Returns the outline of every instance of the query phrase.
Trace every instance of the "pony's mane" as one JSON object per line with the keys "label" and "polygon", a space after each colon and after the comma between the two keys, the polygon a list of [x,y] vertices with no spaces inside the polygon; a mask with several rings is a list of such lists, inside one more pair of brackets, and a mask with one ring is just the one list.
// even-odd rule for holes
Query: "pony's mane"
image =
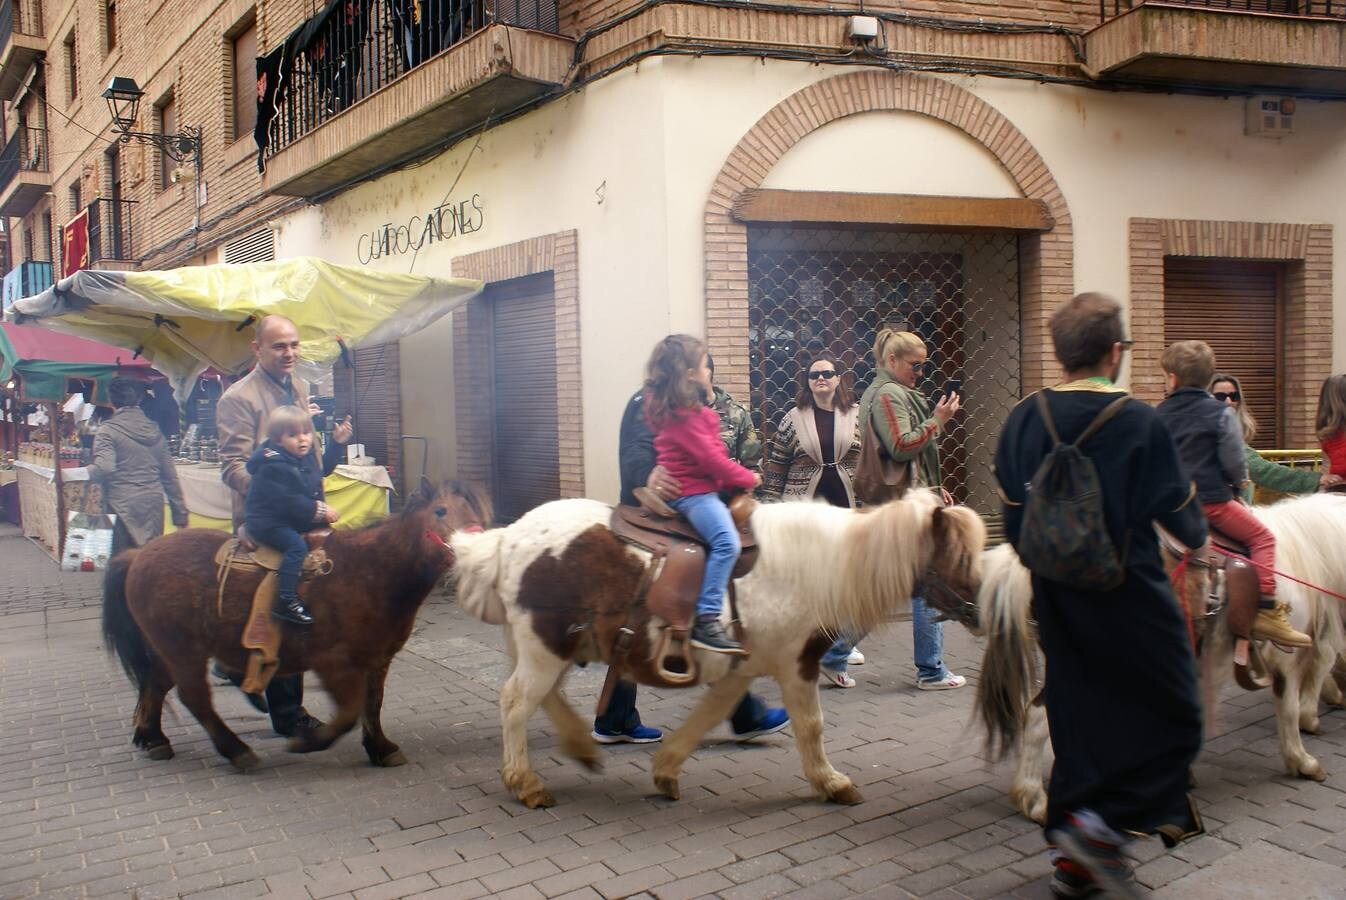
{"label": "pony's mane", "polygon": [[[940,502],[930,490],[909,492],[904,498],[864,511],[837,508],[821,503],[792,502],[763,505],[752,516],[761,556],[753,574],[795,597],[802,615],[811,616],[828,634],[851,625],[865,632],[908,606],[917,580],[930,560],[934,549],[933,514]],[[963,544],[962,550],[972,554],[981,547],[976,535],[985,533],[978,517],[969,510],[947,509],[950,541]]]}
{"label": "pony's mane", "polygon": [[373,542],[376,535],[387,529],[395,528],[412,519],[440,496],[449,495],[463,499],[478,517],[481,525],[489,526],[493,512],[490,502],[484,493],[475,486],[454,480],[435,486],[426,480],[409,495],[401,510],[394,514],[353,529],[335,529],[328,541],[336,539],[340,545],[356,547]]}

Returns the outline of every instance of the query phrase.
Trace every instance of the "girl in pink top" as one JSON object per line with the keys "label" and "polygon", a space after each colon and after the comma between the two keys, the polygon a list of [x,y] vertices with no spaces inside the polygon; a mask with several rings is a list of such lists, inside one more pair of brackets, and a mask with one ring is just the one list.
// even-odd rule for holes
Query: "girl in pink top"
{"label": "girl in pink top", "polygon": [[723,612],[725,591],[741,549],[738,533],[728,509],[718,495],[723,490],[756,488],[761,477],[730,459],[721,437],[719,417],[707,404],[714,393],[706,349],[701,341],[688,335],[673,335],[661,340],[652,353],[646,371],[646,414],[655,436],[654,445],[658,464],[681,483],[683,494],[671,503],[710,545],[690,643],[694,646],[716,652],[745,655],[742,646],[727,635],[720,620]]}
{"label": "girl in pink top", "polygon": [[1326,379],[1321,389],[1315,423],[1322,450],[1328,459],[1331,475],[1346,477],[1346,374],[1335,374]]}

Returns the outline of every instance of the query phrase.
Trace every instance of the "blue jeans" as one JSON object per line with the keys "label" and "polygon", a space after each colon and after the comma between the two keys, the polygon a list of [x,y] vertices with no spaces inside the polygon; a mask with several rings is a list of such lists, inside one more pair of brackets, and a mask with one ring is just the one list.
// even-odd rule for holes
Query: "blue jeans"
{"label": "blue jeans", "polygon": [[[637,685],[632,682],[620,679],[615,686],[607,708],[602,716],[595,718],[594,727],[613,734],[629,731],[641,725],[641,720],[636,708]],[[738,704],[729,719],[733,732],[740,735],[758,728],[764,717],[768,707],[757,697],[749,691]]]}
{"label": "blue jeans", "polygon": [[923,681],[938,680],[946,677],[949,673],[942,660],[943,644],[943,621],[936,621],[937,611],[925,603],[922,597],[912,597],[912,614],[914,649],[914,655],[918,679]]}
{"label": "blue jeans", "polygon": [[739,536],[728,508],[714,492],[679,497],[669,503],[684,515],[709,546],[701,588],[696,601],[696,616],[718,616],[723,609],[725,593],[734,567],[740,554],[741,546]]}
{"label": "blue jeans", "polygon": [[308,552],[308,545],[302,534],[291,528],[281,526],[256,529],[250,526],[248,530],[250,536],[257,542],[281,551],[283,555],[281,564],[277,573],[278,593],[279,597],[286,597],[296,594],[304,560]]}
{"label": "blue jeans", "polygon": [[828,670],[845,672],[848,667],[848,658],[851,652],[863,638],[865,634],[855,633],[848,629],[843,628],[832,645],[820,659],[820,665]]}

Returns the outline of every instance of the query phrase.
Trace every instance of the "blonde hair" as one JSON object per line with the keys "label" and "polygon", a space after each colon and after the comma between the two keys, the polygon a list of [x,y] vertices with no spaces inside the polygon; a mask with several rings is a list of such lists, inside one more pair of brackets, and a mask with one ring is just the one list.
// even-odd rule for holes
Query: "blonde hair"
{"label": "blonde hair", "polygon": [[914,354],[919,351],[928,349],[923,339],[917,334],[907,331],[899,331],[889,328],[883,328],[878,332],[873,349],[876,367],[887,371],[886,361],[890,354],[901,358]]}
{"label": "blonde hair", "polygon": [[294,405],[283,405],[273,410],[269,415],[266,422],[266,435],[269,440],[276,441],[284,436],[292,434],[299,435],[313,433],[313,426],[311,416],[306,410]]}
{"label": "blonde hair", "polygon": [[1172,343],[1162,352],[1161,365],[1165,372],[1176,376],[1180,387],[1198,387],[1204,389],[1209,386],[1216,369],[1215,353],[1206,342],[1197,340],[1185,340]]}
{"label": "blonde hair", "polygon": [[1315,423],[1319,439],[1323,441],[1346,428],[1346,374],[1336,374],[1326,378],[1321,388]]}
{"label": "blonde hair", "polygon": [[1257,433],[1257,423],[1248,406],[1242,399],[1243,394],[1240,380],[1234,376],[1222,373],[1218,373],[1212,377],[1208,390],[1214,392],[1214,386],[1221,382],[1227,382],[1233,385],[1236,393],[1240,395],[1236,409],[1244,437],[1245,443],[1251,444]]}
{"label": "blonde hair", "polygon": [[685,333],[667,336],[655,346],[647,363],[645,387],[648,419],[653,427],[660,428],[682,410],[704,405],[705,399],[700,386],[691,379],[687,370],[698,367],[707,353],[702,341]]}

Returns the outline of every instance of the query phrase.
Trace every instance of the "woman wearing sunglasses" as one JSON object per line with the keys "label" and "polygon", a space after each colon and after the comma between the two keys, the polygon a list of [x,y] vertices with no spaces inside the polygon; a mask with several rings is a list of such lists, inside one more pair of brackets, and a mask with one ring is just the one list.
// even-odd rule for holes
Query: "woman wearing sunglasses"
{"label": "woman wearing sunglasses", "polygon": [[1340,479],[1332,475],[1305,469],[1293,469],[1265,459],[1249,445],[1257,432],[1257,422],[1242,402],[1241,384],[1235,376],[1217,373],[1212,380],[1210,390],[1214,398],[1236,409],[1243,432],[1246,458],[1250,481],[1245,485],[1243,500],[1252,503],[1254,484],[1279,493],[1292,494],[1310,493],[1337,483]]}
{"label": "woman wearing sunglasses", "polygon": [[[801,372],[795,406],[784,415],[769,446],[763,473],[763,499],[821,500],[838,507],[849,508],[856,505],[851,483],[859,453],[858,407],[844,381],[837,358],[828,352],[817,352]],[[856,640],[843,635],[824,656],[821,663],[823,675],[833,684],[844,688],[855,687],[855,682],[846,672],[848,664],[862,664],[865,658],[855,646]]]}

